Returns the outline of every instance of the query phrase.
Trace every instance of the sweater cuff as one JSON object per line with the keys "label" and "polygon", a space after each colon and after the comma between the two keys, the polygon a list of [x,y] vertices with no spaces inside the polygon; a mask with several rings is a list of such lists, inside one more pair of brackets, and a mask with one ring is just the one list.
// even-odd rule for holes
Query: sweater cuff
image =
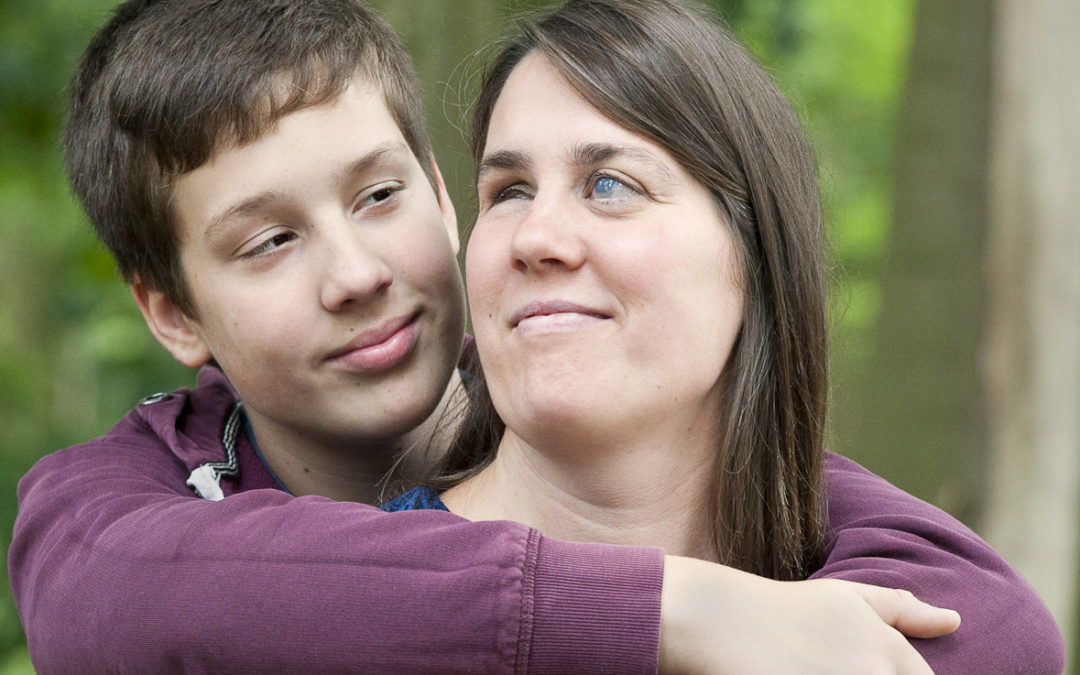
{"label": "sweater cuff", "polygon": [[566,542],[542,537],[534,530],[529,537],[527,558],[535,560],[534,566],[527,561],[518,654],[517,672],[522,673],[657,673],[661,601],[664,562],[663,549]]}

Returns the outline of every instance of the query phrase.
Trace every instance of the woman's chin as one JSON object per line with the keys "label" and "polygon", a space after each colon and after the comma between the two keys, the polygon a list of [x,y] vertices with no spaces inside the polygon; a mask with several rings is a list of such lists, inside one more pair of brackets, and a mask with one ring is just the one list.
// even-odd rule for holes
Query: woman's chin
{"label": "woman's chin", "polygon": [[520,417],[531,425],[550,426],[557,428],[568,425],[577,428],[587,428],[591,425],[603,424],[605,420],[603,398],[577,386],[557,383],[553,383],[549,387],[532,387],[520,396],[514,406]]}
{"label": "woman's chin", "polygon": [[594,410],[582,405],[574,405],[565,400],[551,400],[548,405],[530,407],[526,410],[517,410],[507,421],[507,427],[516,431],[516,435],[534,448],[546,454],[568,452],[575,456],[586,448],[599,450],[600,446],[616,441],[618,430],[610,414]]}

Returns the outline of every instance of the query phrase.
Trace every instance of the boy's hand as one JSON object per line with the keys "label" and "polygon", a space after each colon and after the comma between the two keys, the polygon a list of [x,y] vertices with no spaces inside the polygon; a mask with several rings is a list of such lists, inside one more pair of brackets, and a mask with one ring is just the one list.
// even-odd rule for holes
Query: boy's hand
{"label": "boy's hand", "polygon": [[906,636],[914,638],[932,638],[950,634],[958,628],[961,622],[961,617],[956,611],[933,606],[918,599],[908,591],[839,580],[816,580],[802,583],[839,584],[839,592],[853,592],[861,597],[876,613],[880,619]]}
{"label": "boy's hand", "polygon": [[659,667],[661,673],[868,673],[929,674],[933,671],[903,636],[926,638],[950,634],[959,626],[960,617],[955,611],[937,608],[917,600],[911,593],[838,580],[813,580],[798,582],[778,582],[703,561],[667,555],[663,587]]}

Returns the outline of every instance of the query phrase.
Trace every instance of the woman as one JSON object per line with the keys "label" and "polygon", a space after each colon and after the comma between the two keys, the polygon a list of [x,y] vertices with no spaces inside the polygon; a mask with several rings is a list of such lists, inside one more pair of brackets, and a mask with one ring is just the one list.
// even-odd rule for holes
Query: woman
{"label": "woman", "polygon": [[[796,117],[776,87],[731,35],[697,11],[674,0],[572,0],[548,16],[525,25],[502,52],[484,82],[472,125],[480,209],[465,260],[473,326],[483,369],[463,432],[445,466],[451,487],[443,492],[413,491],[390,507],[423,503],[474,519],[515,519],[562,539],[660,546],[668,553],[706,559],[777,580],[797,580],[818,572],[837,541],[826,537],[823,482],[827,347],[821,219],[814,161]],[[996,633],[959,633],[920,646],[933,666],[985,673],[1015,662],[1036,673],[1055,669],[1061,654],[1052,648],[1018,654],[999,623]],[[936,580],[897,578],[896,582],[933,592]],[[957,523],[949,536],[971,537],[970,546],[989,548]],[[828,458],[828,472],[857,470],[838,458]],[[868,553],[877,557],[903,556],[902,547]],[[845,510],[844,494],[829,509]]]}
{"label": "woman", "polygon": [[[826,326],[819,215],[812,157],[786,100],[733,40],[702,39],[691,53],[721,65],[690,73],[702,86],[685,87],[683,72],[696,64],[642,52],[689,39],[673,13],[661,4],[628,4],[608,18],[581,6],[576,15],[569,7],[548,22],[566,22],[552,56],[510,47],[497,64],[479,101],[474,130],[480,208],[466,263],[477,344],[495,405],[508,427],[494,466],[445,495],[450,506],[518,454],[533,449],[521,437],[554,448],[576,448],[560,456],[577,477],[594,455],[615,463],[632,456],[643,479],[655,482],[659,466],[677,482],[663,489],[685,500],[678,510],[712,528],[686,533],[709,558],[779,579],[801,578],[820,556],[822,537],[820,481],[826,386]],[[583,308],[527,320],[515,331],[519,311],[532,312],[534,303],[571,302]],[[579,76],[597,89],[571,86],[562,70],[592,68]],[[613,68],[619,59],[642,62],[636,78]],[[754,158],[753,172],[741,170],[742,156]],[[644,495],[642,486],[625,485],[631,495]],[[554,60],[570,49],[578,50],[556,66]],[[571,25],[577,16],[598,26]]]}

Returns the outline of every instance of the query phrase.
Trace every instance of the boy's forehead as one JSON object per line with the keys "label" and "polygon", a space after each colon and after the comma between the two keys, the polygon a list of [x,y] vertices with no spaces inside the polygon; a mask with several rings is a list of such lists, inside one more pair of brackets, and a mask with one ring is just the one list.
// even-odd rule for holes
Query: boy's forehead
{"label": "boy's forehead", "polygon": [[193,235],[209,234],[215,225],[233,216],[255,213],[261,207],[305,196],[305,190],[327,189],[352,176],[356,176],[373,167],[415,161],[415,157],[382,93],[364,80],[355,80],[335,97],[288,112],[268,123],[258,136],[246,142],[222,142],[204,165],[174,178],[172,182],[172,206],[184,240]]}
{"label": "boy's forehead", "polygon": [[300,83],[298,73],[284,72],[276,74],[261,96],[254,97],[254,102],[241,121],[230,128],[221,129],[211,151],[207,163],[212,162],[216,156],[257,142],[274,132],[283,120],[314,109],[326,109],[335,107],[349,94],[361,93],[381,103],[380,113],[384,110],[398,124],[382,86],[379,82],[359,70],[350,77],[341,81],[337,87],[327,86],[306,89]]}
{"label": "boy's forehead", "polygon": [[[230,128],[221,130],[204,162],[192,168],[173,174],[169,180],[172,189],[187,176],[226,163],[229,157],[250,147],[266,143],[284,127],[313,134],[325,131],[324,116],[339,108],[347,110],[352,123],[345,131],[352,140],[371,146],[399,143],[410,152],[415,152],[408,144],[407,135],[381,87],[361,72],[348,79],[341,89],[326,96],[288,105],[290,93],[297,86],[289,75],[280,75],[273,89],[254,106],[255,110],[245,122],[244,129]],[[258,166],[252,166],[252,172],[259,170]],[[373,124],[375,120],[388,123]]]}

